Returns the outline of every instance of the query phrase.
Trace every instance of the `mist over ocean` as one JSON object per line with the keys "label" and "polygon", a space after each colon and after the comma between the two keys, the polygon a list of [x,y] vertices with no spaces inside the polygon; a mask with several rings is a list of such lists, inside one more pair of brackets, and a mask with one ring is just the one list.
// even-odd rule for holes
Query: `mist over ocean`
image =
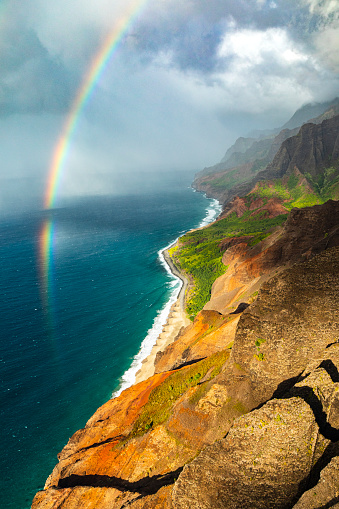
{"label": "mist over ocean", "polygon": [[40,254],[41,234],[47,213],[38,211],[4,217],[0,222],[0,254],[1,266],[0,291],[2,296],[0,354],[1,378],[1,424],[3,448],[1,458],[1,508],[28,509],[36,491],[41,488],[57,461],[57,454],[76,430],[82,427],[100,405],[104,403],[120,386],[122,377],[138,353],[143,340],[153,341],[160,326],[159,317],[180,287],[160,262],[158,253],[184,232],[200,224],[209,210],[212,220],[213,203],[191,189],[192,174],[172,173],[148,180],[145,191],[138,194],[113,197],[80,198],[67,203],[48,214],[53,226],[53,247],[50,258],[48,294],[43,280]]}

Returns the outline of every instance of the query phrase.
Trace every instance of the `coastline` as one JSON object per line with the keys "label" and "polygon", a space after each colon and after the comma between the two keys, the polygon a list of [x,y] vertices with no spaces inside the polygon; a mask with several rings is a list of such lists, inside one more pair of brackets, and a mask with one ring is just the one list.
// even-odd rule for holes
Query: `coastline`
{"label": "coastline", "polygon": [[[159,251],[158,254],[160,261],[166,270],[173,278],[181,281],[181,285],[178,291],[173,293],[164,309],[158,314],[154,321],[153,326],[146,337],[141,344],[140,350],[134,359],[130,367],[124,374],[121,379],[120,388],[112,394],[112,398],[119,396],[123,391],[132,385],[136,384],[145,380],[153,375],[155,370],[155,360],[157,353],[163,350],[176,339],[181,330],[191,324],[191,322],[184,311],[185,299],[185,295],[189,282],[173,263],[169,255],[168,250],[177,244],[179,236],[175,241]],[[205,197],[211,202],[209,206],[206,210],[206,215],[197,228],[201,228],[213,222],[218,217],[222,207],[218,200]],[[149,344],[149,336],[159,325],[159,321],[161,328],[157,334],[156,339],[152,344]]]}
{"label": "coastline", "polygon": [[168,249],[176,245],[177,241],[175,243],[161,251],[162,257],[172,275],[180,279],[182,283],[176,301],[172,305],[168,316],[166,322],[162,327],[162,331],[159,335],[150,353],[142,362],[142,366],[136,374],[135,383],[141,382],[152,376],[155,370],[155,361],[157,353],[162,351],[177,338],[178,334],[191,323],[186,314],[184,309],[185,293],[188,286],[188,281],[173,263],[168,253]]}
{"label": "coastline", "polygon": [[175,246],[178,241],[177,241],[168,248],[165,248],[162,252],[163,259],[168,266],[171,273],[182,281],[182,284],[178,295],[178,299],[180,303],[181,310],[184,311],[185,305],[185,296],[189,283],[187,279],[177,268],[174,264],[169,254],[169,249]]}

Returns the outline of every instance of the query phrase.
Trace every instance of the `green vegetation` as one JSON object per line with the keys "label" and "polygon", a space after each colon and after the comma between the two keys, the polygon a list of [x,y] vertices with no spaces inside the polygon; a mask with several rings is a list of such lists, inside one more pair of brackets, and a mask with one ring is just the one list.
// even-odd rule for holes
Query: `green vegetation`
{"label": "green vegetation", "polygon": [[260,348],[261,344],[265,342],[266,340],[262,338],[258,338],[255,342],[256,347],[259,348]]}
{"label": "green vegetation", "polygon": [[316,177],[312,177],[308,172],[304,175],[294,173],[289,176],[282,179],[277,179],[267,182],[259,182],[256,191],[247,196],[247,203],[253,201],[259,197],[267,199],[274,198],[280,199],[283,203],[284,207],[290,210],[295,207],[302,208],[324,203],[330,199],[339,199],[339,170],[332,168],[328,168]]}
{"label": "green vegetation", "polygon": [[208,379],[212,379],[220,372],[223,365],[229,356],[229,350],[225,350],[214,354],[185,368],[175,371],[163,382],[158,386],[154,388],[149,397],[148,401],[143,407],[140,415],[134,425],[131,435],[132,437],[142,435],[150,429],[164,422],[168,419],[171,410],[175,401],[189,389],[196,386],[204,377],[210,371]]}
{"label": "green vegetation", "polygon": [[170,253],[174,262],[178,267],[182,271],[193,281],[195,287],[191,291],[187,299],[186,310],[192,320],[203,307],[210,298],[211,288],[215,280],[224,273],[227,269],[222,262],[222,250],[220,246],[221,241],[228,237],[248,236],[252,237],[251,242],[252,246],[269,234],[268,230],[283,223],[288,215],[282,215],[272,219],[252,217],[250,217],[250,212],[246,212],[241,218],[238,218],[235,213],[230,216],[215,223],[205,228],[193,231],[186,234],[179,240],[178,249]]}
{"label": "green vegetation", "polygon": [[254,293],[250,295],[248,299],[248,303],[251,303],[255,301],[256,300],[256,296],[257,297],[259,292],[257,291],[254,292]]}
{"label": "green vegetation", "polygon": [[263,353],[261,351],[260,353],[260,348],[261,344],[265,342],[266,340],[263,338],[257,338],[256,342],[255,340],[255,345],[257,349],[257,354],[254,356],[258,359],[257,360],[261,361],[265,360],[265,357]]}
{"label": "green vegetation", "polygon": [[264,182],[259,182],[258,187],[255,193],[252,193],[253,197],[252,200],[259,197],[268,199],[273,198],[279,199],[287,210],[290,210],[295,207],[300,208],[308,206],[312,206],[323,202],[319,196],[311,190],[304,178],[296,175],[292,174],[287,181],[284,179],[277,179],[268,183]]}
{"label": "green vegetation", "polygon": [[219,177],[212,179],[208,184],[217,189],[223,189],[228,190],[235,186],[238,183],[242,181],[238,179],[237,174],[237,170],[233,170],[233,171],[228,172]]}
{"label": "green vegetation", "polygon": [[237,185],[250,180],[253,176],[255,174],[264,169],[267,165],[269,161],[267,158],[261,158],[254,161],[247,171],[239,171],[238,167],[232,170],[227,170],[217,176],[213,178],[213,175],[211,175],[210,179],[204,184],[209,186],[216,191],[229,190]]}
{"label": "green vegetation", "polygon": [[309,173],[305,175],[323,202],[327,201],[329,199],[339,199],[339,170],[331,167],[324,170],[324,172],[316,177],[312,177]]}
{"label": "green vegetation", "polygon": [[174,245],[172,248],[168,249],[168,253],[170,257],[171,256],[177,251],[178,247],[177,245]]}
{"label": "green vegetation", "polygon": [[265,158],[263,159],[256,159],[253,164],[251,169],[251,173],[256,173],[266,168],[268,163],[269,163],[269,159]]}
{"label": "green vegetation", "polygon": [[[221,220],[205,228],[188,233],[180,239],[177,246],[168,251],[173,261],[184,274],[189,278],[193,285],[186,299],[186,311],[192,321],[197,314],[209,300],[212,286],[215,280],[228,269],[222,264],[222,250],[221,243],[225,238],[244,236],[252,237],[247,241],[250,247],[254,246],[269,236],[273,227],[280,225],[285,221],[287,214],[282,214],[272,219],[268,218],[269,213],[264,207],[270,199],[276,198],[287,211],[295,207],[299,208],[321,204],[330,199],[339,199],[339,170],[331,167],[326,169],[322,174],[315,178],[308,174],[303,175],[297,172],[283,178],[270,181],[258,182],[256,189],[243,198],[248,209],[239,219],[234,213],[227,218]],[[234,170],[213,179],[209,182],[213,187],[226,190],[232,188],[238,177]],[[258,207],[253,210],[253,204],[259,200]]]}
{"label": "green vegetation", "polygon": [[280,179],[275,180],[273,185],[270,183],[263,182],[259,182],[258,188],[255,194],[256,197],[267,198],[271,198],[275,197],[284,200],[288,200],[290,197],[289,193],[285,186],[283,186]]}
{"label": "green vegetation", "polygon": [[237,401],[233,404],[233,408],[242,415],[248,413],[248,409],[241,401]]}

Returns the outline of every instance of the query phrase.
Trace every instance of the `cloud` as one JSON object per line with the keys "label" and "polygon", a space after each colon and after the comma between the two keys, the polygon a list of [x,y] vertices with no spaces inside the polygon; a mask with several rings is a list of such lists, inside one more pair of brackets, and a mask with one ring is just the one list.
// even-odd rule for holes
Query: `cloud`
{"label": "cloud", "polygon": [[290,38],[286,30],[279,28],[270,28],[266,30],[247,29],[240,29],[236,26],[232,26],[230,30],[226,32],[218,49],[218,54],[220,61],[220,70],[216,77],[230,97],[230,104],[237,95],[239,102],[234,106],[252,112],[263,110],[271,111],[275,108],[283,108],[283,104],[296,109],[300,103],[312,100],[312,92],[306,79],[312,74],[316,64],[310,56]]}
{"label": "cloud", "polygon": [[285,30],[278,28],[270,28],[265,31],[246,29],[237,30],[235,27],[233,30],[225,34],[218,50],[218,55],[221,59],[230,57],[233,61],[239,72],[243,69],[253,68],[266,62],[276,62],[280,67],[284,67],[307,61],[308,57],[292,43]]}
{"label": "cloud", "polygon": [[313,44],[313,49],[315,57],[325,66],[334,73],[338,73],[339,69],[339,54],[338,50],[339,44],[339,13],[338,2],[335,0],[325,0],[321,1],[317,0],[305,0],[306,5],[308,6],[313,24],[316,28],[310,31],[311,35],[310,39]]}
{"label": "cloud", "polygon": [[3,27],[0,40],[1,63],[0,78],[0,115],[6,115],[21,112],[30,112],[65,111],[69,106],[69,99],[73,91],[71,84],[70,75],[60,61],[50,56],[32,28],[26,26],[19,17],[15,22],[10,19]]}
{"label": "cloud", "polygon": [[[309,101],[329,99],[338,94],[338,17],[332,1],[297,0],[148,0],[130,25],[117,51],[111,59],[79,117],[71,142],[60,193],[67,194],[113,191],[122,172],[188,168],[197,170],[217,162],[235,138],[255,128],[270,128],[282,125],[297,108]],[[48,176],[50,161],[63,123],[92,61],[115,24],[121,18],[130,0],[62,0],[55,3],[44,0],[8,0],[8,9],[0,36],[1,68],[0,73],[0,143],[5,162],[0,177],[6,180],[8,173],[21,180],[33,177],[45,183]],[[39,186],[31,184],[37,194]]]}
{"label": "cloud", "polygon": [[[158,65],[160,69],[166,66],[176,72],[198,73],[207,85],[220,79],[217,74],[223,72],[222,82],[227,83],[228,93],[232,93],[231,86],[243,81],[243,76],[234,76],[245,69],[251,82],[260,78],[255,73],[255,69],[260,70],[262,80],[281,75],[281,71],[289,66],[288,81],[302,91],[306,85],[302,72],[296,70],[296,65],[305,70],[305,75],[320,73],[317,59],[332,72],[337,72],[336,32],[334,3],[330,0],[321,2],[314,0],[255,0],[211,0],[207,3],[203,0],[149,0],[141,10],[129,30],[119,51],[124,54],[127,63],[131,60],[141,62],[144,67]],[[0,81],[0,114],[40,111],[64,111],[69,108],[76,92],[94,56],[99,50],[108,33],[126,10],[127,0],[61,0],[56,3],[51,3],[44,0],[34,0],[24,3],[12,0],[13,6],[9,20],[10,29],[5,30],[0,40],[0,48],[3,66]],[[312,95],[313,91],[306,91],[305,99]],[[257,97],[256,104],[260,103],[261,97]],[[266,97],[262,97],[263,102],[267,103]]]}
{"label": "cloud", "polygon": [[315,37],[315,45],[318,58],[332,71],[337,74],[339,73],[339,27],[330,27],[325,29]]}
{"label": "cloud", "polygon": [[312,14],[320,14],[324,18],[338,19],[339,14],[338,11],[338,4],[337,0],[304,0],[309,9]]}
{"label": "cloud", "polygon": [[28,22],[37,34],[40,40],[50,55],[57,57],[65,63],[74,65],[77,60],[82,61],[93,55],[114,25],[121,17],[133,0],[117,0],[113,2],[109,0],[58,0],[58,2],[51,3],[44,0],[34,0],[25,6]]}

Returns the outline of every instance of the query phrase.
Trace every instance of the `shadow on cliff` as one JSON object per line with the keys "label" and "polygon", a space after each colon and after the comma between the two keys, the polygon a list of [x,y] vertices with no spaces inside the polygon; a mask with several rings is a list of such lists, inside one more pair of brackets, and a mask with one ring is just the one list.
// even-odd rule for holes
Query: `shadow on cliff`
{"label": "shadow on cliff", "polygon": [[141,495],[151,495],[156,493],[161,487],[173,484],[181,472],[183,468],[182,466],[176,470],[162,475],[155,475],[151,477],[145,477],[135,482],[131,482],[124,479],[112,476],[95,474],[93,475],[79,475],[73,474],[68,477],[60,479],[58,484],[58,488],[69,488],[83,486],[96,488],[97,487],[114,488],[124,492],[128,491],[134,493],[138,493]]}
{"label": "shadow on cliff", "polygon": [[[309,405],[314,415],[315,420],[319,427],[319,432],[326,438],[336,443],[339,439],[339,429],[332,427],[327,420],[328,415],[324,412],[322,404],[320,400],[314,392],[312,387],[305,386],[301,387],[295,386],[291,387],[291,383],[299,382],[306,380],[309,374],[304,375],[306,376],[294,377],[281,383],[274,393],[272,399],[289,399],[295,397],[300,397]],[[333,383],[339,382],[339,373],[337,368],[330,358],[321,362],[318,367],[324,369],[330,377]],[[289,389],[287,393],[283,392]]]}
{"label": "shadow on cliff", "polygon": [[[292,378],[281,383],[275,392],[272,398],[283,399],[288,399],[294,397],[300,397],[309,405],[314,415],[315,420],[319,427],[319,432],[326,438],[331,441],[320,458],[313,466],[308,476],[301,482],[296,496],[291,503],[286,509],[291,509],[299,499],[303,493],[315,487],[319,481],[321,472],[330,462],[334,457],[339,455],[339,429],[332,427],[327,420],[328,416],[324,410],[321,402],[314,392],[312,387],[305,386],[301,387],[290,386],[292,382],[307,380],[308,374]],[[326,359],[321,362],[318,367],[324,369],[330,377],[333,383],[339,382],[339,372],[332,360]],[[334,506],[339,502],[339,497],[337,497],[317,509],[329,509]],[[287,388],[288,392],[283,394]]]}
{"label": "shadow on cliff", "polygon": [[329,509],[337,505],[339,501],[339,496],[334,498],[324,505],[323,505],[320,507],[319,507],[315,509]]}

